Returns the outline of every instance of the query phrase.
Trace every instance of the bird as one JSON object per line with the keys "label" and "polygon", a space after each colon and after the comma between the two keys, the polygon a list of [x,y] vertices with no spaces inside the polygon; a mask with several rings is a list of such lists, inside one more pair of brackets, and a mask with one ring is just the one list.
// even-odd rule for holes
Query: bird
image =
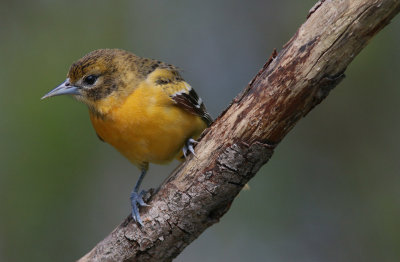
{"label": "bird", "polygon": [[194,148],[198,138],[205,129],[210,126],[213,121],[202,100],[195,91],[182,77],[178,68],[170,64],[156,60],[140,57],[128,51],[120,49],[99,49],[89,53],[72,64],[69,69],[66,80],[42,97],[42,99],[62,95],[69,95],[87,105],[91,122],[98,137],[102,141],[108,143],[116,149],[141,171],[140,175],[130,195],[131,209],[131,217],[142,227],[143,222],[140,216],[139,207],[147,205],[143,199],[146,190],[140,191],[140,186],[149,168],[149,163],[160,164],[166,164],[175,159],[183,161],[189,154],[195,155]]}

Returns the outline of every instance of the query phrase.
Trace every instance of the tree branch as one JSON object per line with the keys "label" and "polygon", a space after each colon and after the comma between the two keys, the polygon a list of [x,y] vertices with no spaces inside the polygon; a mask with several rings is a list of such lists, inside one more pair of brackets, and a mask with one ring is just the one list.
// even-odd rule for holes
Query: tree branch
{"label": "tree branch", "polygon": [[141,214],[144,224],[142,229],[129,217],[108,236],[78,261],[170,261],[207,228],[218,221],[228,210],[231,203],[243,187],[270,158],[275,147],[302,117],[322,101],[343,78],[345,69],[354,58],[366,45],[371,38],[386,25],[400,10],[400,0],[330,0],[318,2],[310,11],[306,21],[277,55],[276,50],[267,62],[245,89],[219,117],[205,133],[196,148],[197,157],[192,157],[178,167],[148,200],[150,207],[141,208]]}

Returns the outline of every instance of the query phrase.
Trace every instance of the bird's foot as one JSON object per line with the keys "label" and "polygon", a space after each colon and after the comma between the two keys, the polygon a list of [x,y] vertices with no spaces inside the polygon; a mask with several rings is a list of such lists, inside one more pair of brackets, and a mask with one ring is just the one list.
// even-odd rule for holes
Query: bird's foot
{"label": "bird's foot", "polygon": [[143,197],[146,193],[146,192],[147,191],[143,190],[138,194],[137,192],[133,191],[130,196],[131,203],[132,207],[132,218],[138,223],[142,226],[143,226],[142,220],[141,220],[139,211],[139,207],[142,206],[150,206],[144,202]]}
{"label": "bird's foot", "polygon": [[191,138],[189,139],[185,142],[185,144],[183,148],[183,154],[185,158],[187,157],[189,153],[191,153],[195,156],[197,155],[195,154],[193,146],[197,144],[198,142],[195,140]]}

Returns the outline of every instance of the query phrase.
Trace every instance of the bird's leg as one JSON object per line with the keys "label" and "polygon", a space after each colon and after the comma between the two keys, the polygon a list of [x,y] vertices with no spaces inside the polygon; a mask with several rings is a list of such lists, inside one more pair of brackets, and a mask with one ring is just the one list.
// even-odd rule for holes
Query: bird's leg
{"label": "bird's leg", "polygon": [[195,140],[191,138],[189,138],[185,143],[183,149],[183,154],[185,158],[188,156],[188,152],[192,153],[195,157],[196,155],[194,151],[193,145],[197,144],[198,142]]}
{"label": "bird's leg", "polygon": [[147,191],[142,190],[139,194],[139,189],[143,179],[145,176],[147,171],[144,167],[141,172],[141,174],[130,196],[131,203],[132,207],[132,218],[138,223],[142,226],[143,226],[142,220],[141,220],[139,211],[139,207],[142,206],[149,206],[143,201],[143,197],[146,192]]}

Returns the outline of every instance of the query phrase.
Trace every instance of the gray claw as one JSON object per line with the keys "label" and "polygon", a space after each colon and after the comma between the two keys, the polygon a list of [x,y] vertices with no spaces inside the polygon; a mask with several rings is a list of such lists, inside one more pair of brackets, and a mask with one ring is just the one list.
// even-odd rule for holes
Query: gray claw
{"label": "gray claw", "polygon": [[192,153],[196,158],[196,155],[194,151],[193,145],[197,144],[198,142],[195,140],[191,138],[189,139],[185,142],[185,144],[183,148],[183,154],[185,158],[188,156],[188,152]]}
{"label": "gray claw", "polygon": [[143,223],[140,217],[139,208],[141,206],[150,206],[144,202],[143,197],[145,195],[146,191],[142,190],[139,195],[137,192],[132,192],[130,197],[132,208],[132,218],[138,223],[142,226],[143,226]]}

